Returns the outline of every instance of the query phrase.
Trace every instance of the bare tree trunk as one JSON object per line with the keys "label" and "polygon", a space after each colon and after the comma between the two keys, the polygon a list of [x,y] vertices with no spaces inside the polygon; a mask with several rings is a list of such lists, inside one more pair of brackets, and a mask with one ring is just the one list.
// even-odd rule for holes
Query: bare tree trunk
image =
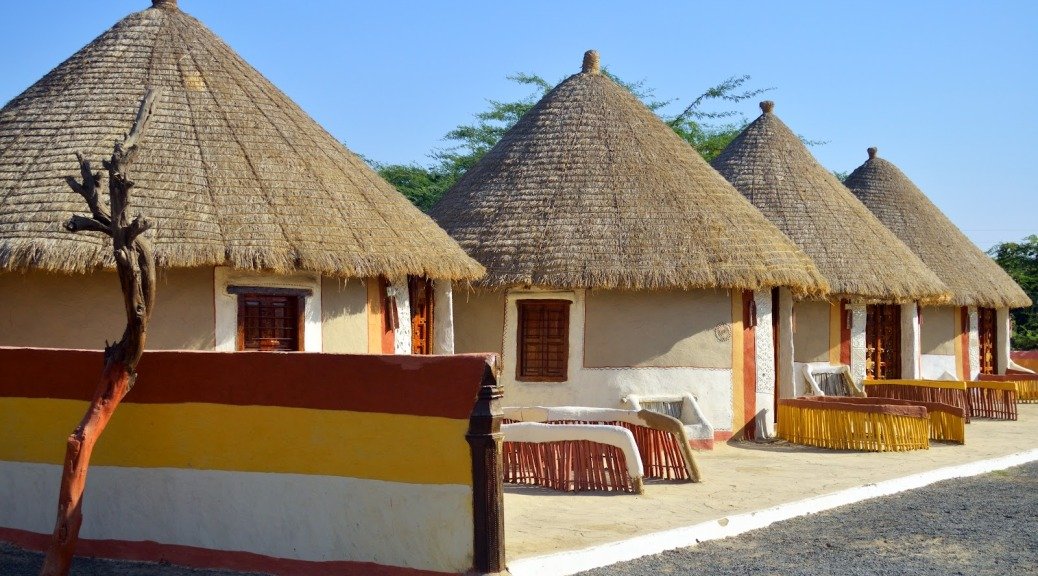
{"label": "bare tree trunk", "polygon": [[147,325],[154,303],[155,269],[153,252],[149,241],[141,236],[150,226],[149,222],[139,215],[130,220],[127,213],[133,182],[127,178],[126,170],[137,150],[137,141],[144,129],[153,110],[156,94],[150,90],[144,98],[132,129],[123,142],[116,145],[111,159],[103,163],[109,178],[109,213],[100,202],[98,191],[101,173],[92,173],[89,161],[77,154],[83,182],[68,177],[70,187],[84,197],[91,212],[91,217],[75,215],[64,225],[71,232],[89,231],[102,233],[111,237],[127,318],[127,323],[122,338],[113,345],[106,345],[102,375],[90,405],[80,424],[68,438],[58,503],[56,524],[40,576],[67,576],[75,549],[82,520],[82,500],[92,451],[119,404],[132,387],[136,378],[136,366],[144,350]]}

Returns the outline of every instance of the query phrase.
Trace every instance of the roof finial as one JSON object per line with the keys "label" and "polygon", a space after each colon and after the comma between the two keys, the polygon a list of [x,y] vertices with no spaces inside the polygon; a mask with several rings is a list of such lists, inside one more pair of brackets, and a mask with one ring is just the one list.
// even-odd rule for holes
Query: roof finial
{"label": "roof finial", "polygon": [[759,103],[759,105],[763,113],[772,113],[774,106],[774,101],[766,100]]}
{"label": "roof finial", "polygon": [[875,159],[879,148],[875,147],[869,147],[867,150],[869,158],[870,159]]}
{"label": "roof finial", "polygon": [[156,8],[177,9],[177,0],[152,0],[152,7]]}
{"label": "roof finial", "polygon": [[599,74],[600,72],[600,64],[598,51],[593,50],[589,50],[584,53],[582,68],[582,73]]}

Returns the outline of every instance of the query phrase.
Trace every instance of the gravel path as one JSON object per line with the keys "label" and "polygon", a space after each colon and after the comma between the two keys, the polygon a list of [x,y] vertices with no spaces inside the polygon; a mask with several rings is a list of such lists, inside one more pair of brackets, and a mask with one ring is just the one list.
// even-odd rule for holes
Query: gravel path
{"label": "gravel path", "polygon": [[[586,572],[581,576],[727,575],[731,574],[781,576],[829,574],[844,575],[969,575],[1038,574],[1038,462],[973,478],[946,481],[903,494],[876,499],[785,522],[735,537]],[[161,564],[84,559],[76,559],[71,572],[72,576],[246,576],[236,572],[196,570]],[[0,542],[0,574],[7,576],[36,576],[43,556]]]}
{"label": "gravel path", "polygon": [[1038,462],[968,479],[949,480],[897,495],[875,499],[792,520],[723,540],[715,541],[582,573],[581,576],[730,575],[772,575],[791,576],[824,574],[847,575],[972,575],[1038,574]]}

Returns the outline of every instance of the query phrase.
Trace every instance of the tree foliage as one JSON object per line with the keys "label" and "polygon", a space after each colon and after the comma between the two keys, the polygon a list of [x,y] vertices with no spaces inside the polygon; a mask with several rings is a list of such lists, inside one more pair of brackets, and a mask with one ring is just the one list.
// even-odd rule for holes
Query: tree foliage
{"label": "tree foliage", "polygon": [[1032,306],[1028,308],[1020,308],[1011,311],[1015,326],[1011,342],[1014,349],[1023,350],[1038,349],[1038,235],[1031,235],[1018,242],[1004,242],[993,247],[989,253],[1023,289],[1032,300]]}
{"label": "tree foliage", "polygon": [[[531,89],[530,95],[515,101],[490,100],[488,109],[477,114],[473,123],[459,125],[444,136],[451,143],[449,147],[432,151],[430,155],[432,162],[428,164],[385,164],[375,161],[369,161],[377,171],[420,209],[427,210],[472,166],[498,142],[553,86],[541,76],[533,74],[516,74],[507,78]],[[636,96],[708,161],[714,158],[744,129],[748,122],[738,111],[730,109],[715,110],[708,108],[709,103],[728,106],[759,96],[771,88],[746,88],[750,76],[734,76],[706,90],[674,115],[664,112],[678,101],[657,99],[653,90],[645,85],[645,81],[627,82],[604,70],[605,74]]]}

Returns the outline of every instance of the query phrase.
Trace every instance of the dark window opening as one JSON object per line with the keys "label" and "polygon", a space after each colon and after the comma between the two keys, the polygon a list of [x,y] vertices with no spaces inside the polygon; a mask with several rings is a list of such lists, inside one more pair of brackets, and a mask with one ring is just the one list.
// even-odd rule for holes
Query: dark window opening
{"label": "dark window opening", "polygon": [[570,302],[565,300],[518,300],[517,304],[518,310],[518,348],[517,379],[525,381],[565,381],[567,377],[569,319]]}

